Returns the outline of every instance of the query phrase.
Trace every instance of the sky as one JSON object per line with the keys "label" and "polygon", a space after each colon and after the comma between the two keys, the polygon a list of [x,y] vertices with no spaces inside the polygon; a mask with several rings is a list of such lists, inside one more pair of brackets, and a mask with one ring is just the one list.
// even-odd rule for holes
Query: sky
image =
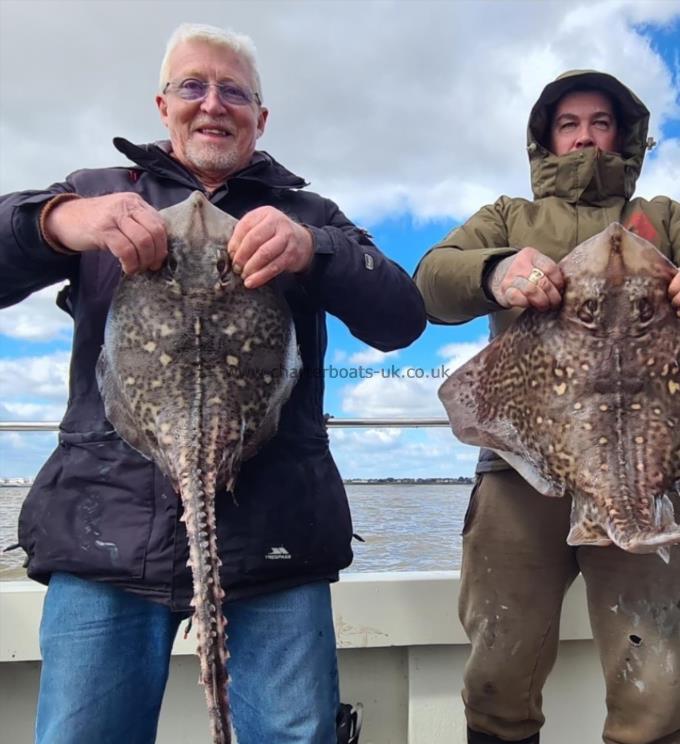
{"label": "sky", "polygon": [[[305,0],[186,2],[88,0],[84,2],[0,0],[0,193],[43,188],[80,168],[124,164],[110,142],[115,135],[141,143],[165,138],[154,103],[160,62],[167,38],[179,23],[190,21],[228,27],[254,38],[269,120],[258,146],[310,182],[310,189],[335,200],[351,219],[369,231],[382,251],[412,273],[421,256],[448,231],[502,194],[531,197],[525,136],[528,112],[545,84],[567,69],[594,68],[616,75],[639,95],[652,112],[650,133],[659,143],[648,157],[636,192],[640,197],[664,194],[680,200],[680,0],[579,2],[449,1]],[[431,327],[408,349],[384,355],[357,341],[335,318],[329,318],[325,411],[335,417],[444,417],[436,392],[445,375],[481,349],[488,338],[485,318],[457,327]],[[60,420],[65,408],[71,333],[69,318],[54,307],[55,288],[49,288],[0,313],[0,420]],[[331,429],[331,447],[344,477],[420,477],[472,475],[477,451],[456,441],[449,430],[391,428]],[[35,474],[55,444],[54,434],[0,433],[0,477],[29,477]],[[371,379],[357,379],[359,365],[377,371]]]}

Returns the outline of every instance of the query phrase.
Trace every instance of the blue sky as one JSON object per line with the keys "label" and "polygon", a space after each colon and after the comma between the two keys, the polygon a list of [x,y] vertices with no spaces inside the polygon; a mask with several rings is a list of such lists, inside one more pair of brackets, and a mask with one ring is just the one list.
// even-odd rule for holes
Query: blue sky
{"label": "blue sky", "polygon": [[[648,158],[637,194],[680,196],[680,2],[602,2],[582,6],[556,2],[369,2],[361,4],[336,2],[229,3],[205,2],[167,4],[161,19],[155,2],[6,2],[0,4],[0,192],[43,187],[78,167],[116,164],[121,161],[109,143],[119,133],[139,143],[164,137],[152,104],[156,74],[165,39],[177,23],[187,20],[231,26],[251,35],[256,41],[270,119],[261,146],[312,183],[311,188],[335,199],[349,216],[370,231],[379,247],[411,273],[424,252],[457,224],[502,193],[530,196],[524,136],[528,111],[544,84],[567,68],[591,67],[612,72],[633,88],[652,110],[652,131],[659,144]],[[64,409],[70,335],[68,319],[53,307],[53,291],[0,312],[0,419],[58,419]],[[471,475],[476,451],[457,443],[446,429],[410,431],[391,429],[333,431],[331,446],[345,477]],[[330,317],[327,364],[346,369],[362,364],[377,368],[434,368],[468,358],[487,336],[484,318],[459,327],[430,327],[416,343],[394,355],[373,354]],[[327,378],[326,412],[336,416],[442,416],[434,380],[365,382]],[[32,476],[51,450],[53,435],[0,434],[0,476]],[[121,57],[118,39],[126,37],[126,53]],[[488,28],[488,10],[494,10],[494,28]]]}

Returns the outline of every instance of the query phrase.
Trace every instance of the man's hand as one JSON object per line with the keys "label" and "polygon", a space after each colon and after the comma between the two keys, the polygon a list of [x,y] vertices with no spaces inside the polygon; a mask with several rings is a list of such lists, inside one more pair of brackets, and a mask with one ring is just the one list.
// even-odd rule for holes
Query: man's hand
{"label": "man's hand", "polygon": [[680,271],[679,269],[671,281],[668,290],[668,295],[672,306],[676,309],[676,313],[680,318]]}
{"label": "man's hand", "polygon": [[314,254],[313,240],[310,231],[292,220],[282,212],[270,206],[263,206],[250,211],[239,220],[228,243],[228,251],[232,260],[234,272],[243,275],[245,286],[249,288],[259,287],[283,272],[300,272],[306,270],[311,264]]}
{"label": "man's hand", "polygon": [[167,256],[167,238],[164,222],[158,212],[135,193],[117,193],[98,197],[68,200],[56,205],[47,215],[43,226],[47,238],[73,251],[107,250],[119,260],[123,271],[128,275],[149,269],[158,270]]}
{"label": "man's hand", "polygon": [[525,247],[516,254],[500,261],[490,274],[488,281],[488,289],[498,304],[504,307],[534,308],[541,311],[546,311],[559,307],[564,286],[564,279],[561,269],[553,260],[531,247]]}

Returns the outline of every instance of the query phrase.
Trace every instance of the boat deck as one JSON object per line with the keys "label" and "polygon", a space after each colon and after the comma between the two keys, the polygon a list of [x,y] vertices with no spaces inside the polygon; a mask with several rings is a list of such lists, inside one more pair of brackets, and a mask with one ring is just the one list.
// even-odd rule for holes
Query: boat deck
{"label": "boat deck", "polygon": [[[458,572],[346,574],[332,587],[343,702],[363,702],[365,710],[361,744],[465,744],[465,725],[459,690],[468,646],[456,612],[459,583]],[[588,623],[583,582],[579,579],[569,592],[563,613],[559,658],[544,692],[544,710],[547,719],[542,739],[550,744],[594,744],[600,740],[604,713],[604,686]],[[44,588],[28,580],[0,581],[0,713],[3,740],[24,744],[31,742],[39,672],[38,628]],[[179,633],[173,651],[170,677],[161,715],[158,744],[200,744],[209,740],[203,693],[197,685],[198,667],[194,654],[195,637],[185,641]]]}

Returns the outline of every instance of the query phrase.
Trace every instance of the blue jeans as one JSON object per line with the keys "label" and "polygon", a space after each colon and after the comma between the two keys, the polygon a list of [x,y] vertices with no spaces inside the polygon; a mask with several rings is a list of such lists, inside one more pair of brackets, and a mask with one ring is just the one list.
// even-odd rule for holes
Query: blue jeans
{"label": "blue jeans", "polygon": [[[64,574],[53,574],[46,595],[39,637],[43,659],[36,725],[36,744],[150,744],[155,741],[158,718],[169,667],[170,652],[180,619],[166,607],[135,596],[114,587]],[[335,639],[328,582],[319,582],[250,599],[227,601],[230,690],[230,703],[239,744],[336,744],[335,717],[339,703]],[[208,723],[206,710],[206,730],[196,740],[208,740]]]}

